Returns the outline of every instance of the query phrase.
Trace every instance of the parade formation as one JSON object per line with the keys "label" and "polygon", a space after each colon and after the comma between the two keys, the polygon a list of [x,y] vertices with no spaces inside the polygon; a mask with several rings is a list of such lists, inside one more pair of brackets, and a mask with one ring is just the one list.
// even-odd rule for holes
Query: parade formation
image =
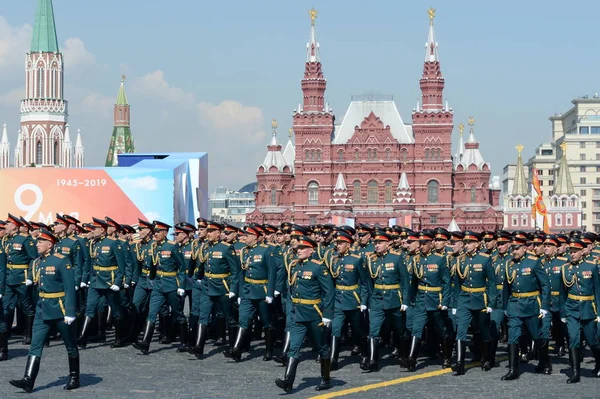
{"label": "parade formation", "polygon": [[[174,226],[175,241],[168,240],[169,224],[140,220],[135,228],[107,217],[83,224],[71,216],[58,214],[51,227],[9,214],[0,224],[0,302],[0,361],[9,359],[8,339],[15,319],[23,324],[23,345],[30,345],[23,378],[9,383],[28,392],[33,391],[44,348],[51,336],[60,336],[68,353],[69,377],[65,390],[79,388],[79,358],[89,342],[105,342],[108,323],[115,329],[115,339],[110,349],[132,347],[148,356],[156,327],[162,344],[179,338],[178,352],[203,359],[208,338],[225,347],[223,355],[239,363],[257,337],[265,342],[262,361],[282,363],[285,371],[274,383],[286,393],[293,390],[302,347],[312,347],[322,372],[316,390],[331,388],[331,372],[340,369],[340,347],[347,344],[363,372],[378,372],[382,343],[391,346],[400,368],[415,372],[420,354],[439,355],[441,368],[452,368],[456,376],[465,375],[465,354],[468,348],[484,372],[497,367],[496,352],[503,333],[507,335],[509,368],[502,381],[520,378],[519,363],[537,359],[536,373],[552,374],[549,344],[553,340],[555,356],[568,354],[571,371],[566,383],[579,383],[583,348],[588,345],[595,360],[594,376],[600,377],[600,348],[598,330],[600,298],[600,237],[590,232],[572,231],[562,234],[516,231],[450,232],[440,227],[416,232],[404,227],[315,225],[302,227],[285,221],[280,226],[249,224],[241,228],[199,218],[196,225],[181,222]],[[281,341],[282,351],[273,353],[277,341]]]}

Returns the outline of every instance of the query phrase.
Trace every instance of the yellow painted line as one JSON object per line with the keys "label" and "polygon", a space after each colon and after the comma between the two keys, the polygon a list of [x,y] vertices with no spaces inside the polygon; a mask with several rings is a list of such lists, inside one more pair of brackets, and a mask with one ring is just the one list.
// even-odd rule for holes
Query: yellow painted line
{"label": "yellow painted line", "polygon": [[[371,390],[400,384],[417,380],[429,378],[447,374],[452,372],[452,368],[448,368],[420,374],[416,374],[409,376],[387,381],[380,382],[343,390],[315,396],[314,396],[309,399],[328,399]],[[480,366],[481,362],[476,362],[465,365],[465,369],[468,369]],[[496,361],[497,363],[501,361],[507,360],[507,357],[499,357]]]}

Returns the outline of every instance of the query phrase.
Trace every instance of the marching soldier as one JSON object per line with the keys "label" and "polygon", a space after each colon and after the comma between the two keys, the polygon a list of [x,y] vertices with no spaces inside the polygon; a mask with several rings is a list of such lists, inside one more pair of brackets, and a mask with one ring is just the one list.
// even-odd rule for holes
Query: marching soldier
{"label": "marching soldier", "polygon": [[232,348],[224,352],[224,356],[232,358],[238,363],[241,359],[242,347],[248,333],[249,323],[258,311],[265,331],[265,352],[262,361],[268,361],[272,359],[273,345],[273,329],[271,325],[271,313],[269,305],[273,303],[276,274],[276,265],[272,260],[273,254],[270,246],[263,244],[258,245],[258,239],[260,232],[253,224],[244,228],[243,232],[245,236],[244,240],[247,246],[241,249],[239,256],[241,267],[241,273],[239,277],[239,326],[236,338]]}
{"label": "marching soldier", "polygon": [[491,348],[491,367],[496,367],[496,354],[501,332],[502,326],[506,319],[505,311],[502,311],[503,305],[502,297],[503,293],[503,288],[506,275],[506,263],[511,259],[510,250],[512,239],[511,234],[505,231],[498,231],[496,234],[497,254],[492,256],[492,267],[494,271],[496,288],[496,297],[490,296],[490,307],[497,310],[491,313],[491,321],[490,329],[492,339]]}
{"label": "marching soldier", "polygon": [[[206,228],[207,224],[207,220],[202,218],[197,218],[197,237],[194,247],[195,251],[192,255],[195,261],[192,268],[191,266],[188,270],[188,277],[192,280],[191,299],[191,304],[189,317],[190,339],[189,338],[190,353],[194,353],[193,350],[194,344],[198,333],[200,314],[201,299],[203,294],[202,283],[195,278],[193,278],[197,271],[200,260],[203,256],[204,250],[207,244],[206,239],[207,233]],[[225,325],[221,330],[225,331]]]}
{"label": "marching soldier", "polygon": [[24,345],[29,345],[31,341],[34,312],[32,301],[32,294],[33,276],[31,266],[31,261],[37,257],[37,251],[34,242],[28,234],[19,232],[19,228],[24,226],[20,219],[8,213],[5,230],[6,234],[3,238],[2,242],[7,261],[6,272],[6,291],[3,299],[4,315],[9,326],[11,326],[14,312],[18,301],[19,302],[26,317],[26,325],[25,336],[23,342]]}
{"label": "marching soldier", "polygon": [[576,383],[580,381],[581,345],[581,331],[592,350],[596,364],[593,372],[596,377],[600,377],[600,346],[597,323],[600,323],[600,317],[597,312],[600,307],[600,281],[597,264],[584,259],[584,251],[585,243],[579,239],[572,239],[569,245],[572,260],[562,266],[562,275],[561,296],[565,306],[561,310],[562,321],[566,322],[569,339],[569,357],[571,369],[571,375],[566,383]]}
{"label": "marching soldier", "polygon": [[366,333],[363,326],[361,313],[366,311],[369,300],[369,283],[361,256],[349,252],[354,242],[354,238],[346,232],[338,231],[336,238],[336,252],[329,252],[325,260],[325,264],[329,269],[335,284],[335,304],[332,325],[331,370],[337,370],[341,340],[341,332],[344,321],[348,320],[352,327],[353,334],[357,334],[361,349],[361,365],[367,361],[367,348]]}
{"label": "marching soldier", "polygon": [[73,268],[67,257],[58,253],[53,253],[53,248],[57,241],[56,237],[46,229],[42,229],[38,237],[37,248],[40,258],[39,266],[40,276],[40,299],[37,304],[33,336],[28,356],[24,377],[20,380],[11,380],[10,384],[27,392],[32,392],[38,373],[44,344],[51,328],[55,327],[60,333],[68,353],[69,367],[69,379],[64,389],[73,390],[80,386],[79,378],[80,374],[79,355],[73,331],[69,326],[75,321],[76,311],[76,294]]}
{"label": "marching soldier", "polygon": [[[179,324],[181,326],[187,326],[188,324],[184,314],[185,304],[185,298],[188,297],[190,309],[192,305],[192,291],[194,280],[189,275],[191,270],[192,274],[196,267],[197,245],[199,244],[193,238],[196,227],[188,223],[183,222],[176,225],[175,241],[180,245],[184,261],[184,284],[185,295],[181,299],[181,310]],[[189,340],[176,351],[181,352],[188,352],[192,348],[189,344],[190,339],[189,338],[188,331],[185,332]]]}
{"label": "marching soldier", "polygon": [[541,264],[540,260],[526,253],[527,249],[525,245],[528,240],[525,234],[516,231],[514,235],[512,244],[513,258],[507,262],[505,268],[506,278],[503,288],[503,310],[507,313],[509,331],[508,335],[509,371],[501,380],[513,380],[519,378],[519,362],[518,358],[519,340],[523,332],[523,325],[527,328],[539,351],[539,363],[536,370],[543,371],[548,360],[548,348],[542,338],[541,329],[541,319],[547,315],[550,301],[550,286],[548,276]]}
{"label": "marching soldier", "polygon": [[480,332],[483,343],[481,370],[487,371],[491,370],[490,348],[491,338],[489,328],[492,309],[488,299],[496,297],[496,285],[494,273],[488,253],[484,253],[477,250],[481,240],[481,235],[472,231],[468,231],[464,233],[465,253],[459,256],[455,265],[453,276],[453,283],[454,291],[453,296],[457,298],[456,316],[457,328],[457,363],[454,369],[457,375],[465,375],[465,343],[469,326],[474,322],[476,329]]}
{"label": "marching soldier", "polygon": [[306,334],[310,333],[312,341],[322,358],[321,365],[321,380],[316,390],[330,389],[330,359],[328,351],[327,336],[334,310],[334,290],[333,281],[329,272],[323,263],[312,258],[317,245],[315,241],[307,237],[298,237],[297,258],[290,266],[288,273],[289,297],[291,302],[289,316],[290,346],[284,379],[276,379],[275,384],[286,392],[291,393],[295,379],[302,343]]}

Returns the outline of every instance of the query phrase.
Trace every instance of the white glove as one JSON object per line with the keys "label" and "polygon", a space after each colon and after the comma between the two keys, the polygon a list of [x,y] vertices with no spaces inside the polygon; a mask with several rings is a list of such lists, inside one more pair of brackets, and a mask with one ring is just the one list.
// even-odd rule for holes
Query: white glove
{"label": "white glove", "polygon": [[201,284],[202,283],[202,279],[197,279],[196,282],[197,280],[198,284]]}
{"label": "white glove", "polygon": [[265,296],[265,300],[267,304],[272,304],[273,300],[273,297],[271,297],[267,296],[266,298]]}
{"label": "white glove", "polygon": [[596,319],[596,322],[600,323],[600,317],[599,315]]}
{"label": "white glove", "polygon": [[486,313],[492,313],[493,309],[491,307],[487,307],[486,309]]}
{"label": "white glove", "polygon": [[452,315],[456,315],[457,311],[457,310],[456,308],[452,308],[451,311]]}
{"label": "white glove", "polygon": [[177,295],[182,296],[186,295],[185,294],[185,290],[181,288],[178,288],[177,291]]}
{"label": "white glove", "polygon": [[508,314],[506,310],[504,312],[505,316],[509,317],[508,316]]}
{"label": "white glove", "polygon": [[2,294],[0,294],[0,300],[2,298]]}
{"label": "white glove", "polygon": [[71,317],[65,316],[64,319],[64,323],[68,325],[70,325],[74,322],[76,318],[75,317]]}
{"label": "white glove", "polygon": [[27,286],[31,286],[33,284],[32,280],[26,279],[25,284]]}
{"label": "white glove", "polygon": [[[367,306],[365,305],[360,305],[360,310],[361,312],[365,312],[367,310]],[[406,305],[401,305],[404,306]]]}
{"label": "white glove", "polygon": [[138,284],[134,281],[132,281],[131,286],[134,287],[136,286],[134,285]]}
{"label": "white glove", "polygon": [[230,299],[236,296],[237,295],[233,292],[229,292],[228,296]]}
{"label": "white glove", "polygon": [[446,306],[441,306],[441,310],[443,311],[448,310],[448,307]]}
{"label": "white glove", "polygon": [[78,291],[79,289],[79,287],[77,286],[75,286],[75,290]]}
{"label": "white glove", "polygon": [[402,304],[400,308],[400,311],[404,312],[407,311],[408,307],[407,305],[403,304]]}
{"label": "white glove", "polygon": [[110,288],[111,290],[116,292],[120,291],[120,288],[117,286],[113,284]]}
{"label": "white glove", "polygon": [[129,287],[129,285],[125,283],[124,282],[123,287],[124,289],[128,289]]}
{"label": "white glove", "polygon": [[561,320],[560,318],[561,322],[566,324],[567,320],[566,322],[566,318],[561,318]]}
{"label": "white glove", "polygon": [[279,291],[275,290],[274,292],[274,296],[277,297],[281,294]]}
{"label": "white glove", "polygon": [[80,285],[81,288],[86,288],[87,286],[88,285],[84,282],[81,282]]}
{"label": "white glove", "polygon": [[325,327],[329,328],[331,325],[331,320],[326,318],[322,318],[322,321]]}
{"label": "white glove", "polygon": [[547,310],[542,309],[541,308],[539,313],[542,319],[543,318],[544,318],[548,312]]}

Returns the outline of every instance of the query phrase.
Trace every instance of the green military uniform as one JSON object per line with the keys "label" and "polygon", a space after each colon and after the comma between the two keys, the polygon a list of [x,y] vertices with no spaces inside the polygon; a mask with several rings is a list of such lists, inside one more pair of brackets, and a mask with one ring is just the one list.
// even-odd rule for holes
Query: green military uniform
{"label": "green military uniform", "polygon": [[154,248],[156,244],[153,239],[145,239],[147,240],[134,242],[132,245],[135,255],[132,273],[132,282],[135,282],[131,309],[133,314],[133,327],[130,338],[131,341],[136,341],[143,324],[144,316],[148,310],[150,297],[152,292],[152,286],[154,281],[149,278],[151,272],[153,268],[153,258]]}
{"label": "green military uniform", "polygon": [[[0,361],[8,360],[8,342],[7,344],[8,327],[5,319],[4,312],[0,310]],[[6,255],[4,251],[4,246],[0,244],[0,309],[4,309],[3,308],[3,298],[5,294],[6,290]],[[2,225],[0,228],[4,228]]]}
{"label": "green military uniform", "polygon": [[568,258],[559,256],[554,256],[550,258],[546,257],[541,257],[541,263],[549,278],[550,288],[551,294],[549,312],[551,313],[542,319],[542,329],[541,334],[544,339],[549,340],[550,338],[551,327],[554,326],[554,331],[553,335],[558,347],[564,347],[564,342],[566,330],[564,323],[561,322],[561,311],[564,305],[563,299],[560,295],[560,288],[563,283],[562,278],[562,266],[568,263]]}
{"label": "green military uniform", "polygon": [[503,302],[502,298],[503,292],[503,288],[506,275],[505,270],[506,264],[512,257],[509,252],[502,254],[499,253],[491,257],[492,267],[494,271],[496,290],[496,296],[489,296],[489,303],[491,308],[496,310],[491,314],[490,321],[490,331],[492,340],[491,357],[492,367],[495,367],[495,356],[500,338],[502,323],[506,320],[506,316],[503,310]]}

